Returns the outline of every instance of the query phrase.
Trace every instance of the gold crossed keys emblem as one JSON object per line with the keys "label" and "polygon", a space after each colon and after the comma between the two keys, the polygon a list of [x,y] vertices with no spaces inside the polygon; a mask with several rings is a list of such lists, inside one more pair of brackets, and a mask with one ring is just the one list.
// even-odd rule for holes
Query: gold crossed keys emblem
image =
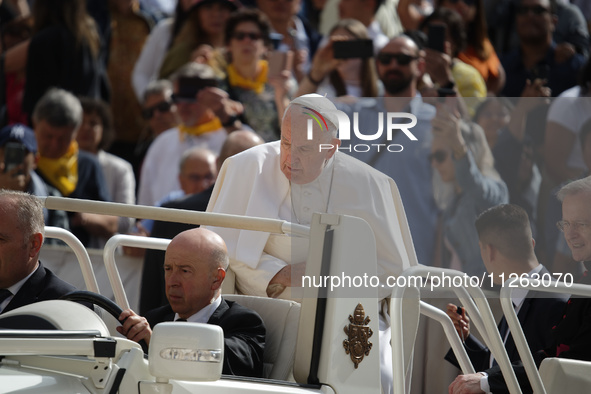
{"label": "gold crossed keys emblem", "polygon": [[344,331],[348,335],[348,339],[343,340],[343,344],[346,354],[350,354],[351,359],[357,369],[360,362],[363,361],[364,356],[368,356],[372,347],[372,343],[368,339],[374,334],[371,328],[366,326],[370,323],[370,318],[365,316],[364,307],[360,304],[358,304],[355,309],[353,316],[349,315],[350,324],[344,327]]}

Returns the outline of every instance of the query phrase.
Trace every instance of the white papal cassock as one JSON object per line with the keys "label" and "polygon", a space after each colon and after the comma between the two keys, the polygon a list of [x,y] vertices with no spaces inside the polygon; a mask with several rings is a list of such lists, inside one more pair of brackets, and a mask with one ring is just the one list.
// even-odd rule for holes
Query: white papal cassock
{"label": "white papal cassock", "polygon": [[[227,159],[218,176],[207,210],[212,212],[297,221],[301,224],[310,224],[313,212],[323,212],[360,217],[369,223],[375,235],[377,250],[377,270],[381,283],[385,284],[387,276],[396,275],[417,262],[407,220],[397,186],[391,178],[360,161],[337,151],[314,182],[303,185],[291,184],[280,169],[280,142],[276,141],[255,147]],[[307,254],[307,242],[297,238],[254,231],[209,227],[222,237],[227,244],[231,269],[236,273],[236,287],[238,292],[250,295],[267,296],[266,290],[270,280],[286,265],[305,261]],[[386,311],[380,317],[380,343],[389,344],[389,320]],[[382,357],[382,368],[391,364],[391,358],[386,353]],[[380,298],[388,297],[392,290],[385,286],[381,290]],[[290,298],[287,291],[279,297]]]}

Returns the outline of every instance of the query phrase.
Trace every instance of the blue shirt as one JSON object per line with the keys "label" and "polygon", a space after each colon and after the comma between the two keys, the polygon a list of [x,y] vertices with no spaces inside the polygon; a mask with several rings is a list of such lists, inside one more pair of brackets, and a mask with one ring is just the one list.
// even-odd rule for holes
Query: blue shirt
{"label": "blue shirt", "polygon": [[[384,106],[384,99],[378,99],[368,98],[362,99],[350,108],[340,108],[349,115],[351,122],[351,138],[350,145],[369,145],[382,143],[394,150],[400,150],[395,144],[401,145],[403,149],[399,152],[390,152],[382,146],[379,154],[375,148],[365,152],[360,152],[340,150],[368,164],[392,178],[398,186],[404,206],[419,263],[426,265],[432,265],[433,260],[438,211],[433,195],[432,178],[432,169],[428,158],[431,147],[431,120],[435,114],[435,108],[423,102],[419,95],[413,99],[410,104],[410,112],[417,117],[417,124],[408,130],[416,137],[418,141],[412,141],[401,131],[394,131],[391,142],[386,140],[387,111]],[[383,116],[384,126],[382,138],[375,141],[363,141],[357,138],[353,131],[353,112],[359,112],[359,129],[362,134],[372,134],[378,130],[379,117]],[[349,146],[349,141],[343,141],[341,148]],[[404,119],[398,123],[408,123],[409,119]]]}
{"label": "blue shirt", "polygon": [[[542,67],[546,65],[549,67],[548,74],[548,81],[547,85],[551,90],[551,94],[554,98],[567,89],[576,85],[577,81],[578,72],[585,62],[584,56],[578,53],[574,55],[568,60],[562,63],[555,63],[555,50],[556,44],[552,43],[548,50],[546,57],[536,65]],[[526,84],[526,80],[531,77],[531,70],[527,70],[523,64],[521,56],[521,50],[517,49],[501,57],[501,62],[506,74],[506,83],[501,95],[508,97],[520,97],[523,90]]]}

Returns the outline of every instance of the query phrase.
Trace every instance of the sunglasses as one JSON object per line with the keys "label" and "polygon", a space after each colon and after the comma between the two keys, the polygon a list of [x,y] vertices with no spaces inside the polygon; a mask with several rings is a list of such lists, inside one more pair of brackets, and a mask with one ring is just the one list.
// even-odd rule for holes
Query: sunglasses
{"label": "sunglasses", "polygon": [[460,1],[464,2],[465,4],[469,6],[476,5],[476,4],[478,0],[448,0],[449,2],[453,4],[456,4]]}
{"label": "sunglasses", "polygon": [[386,53],[382,52],[377,55],[377,61],[381,64],[385,66],[389,65],[394,58],[399,65],[404,66],[410,64],[410,62],[419,58],[418,56],[413,56],[405,54],[399,53]]}
{"label": "sunglasses", "polygon": [[149,120],[150,119],[154,116],[154,111],[158,111],[161,113],[169,112],[173,103],[169,101],[161,101],[153,106],[146,108],[142,110],[142,115],[145,119]]}
{"label": "sunglasses", "polygon": [[438,150],[428,155],[428,158],[431,163],[434,159],[437,163],[441,164],[447,159],[448,155],[448,152],[442,150]]}
{"label": "sunglasses", "polygon": [[262,38],[262,36],[260,33],[248,32],[233,32],[235,33],[231,36],[236,40],[241,41],[245,39],[247,36],[251,41],[255,41],[258,40]]}
{"label": "sunglasses", "polygon": [[532,12],[535,15],[542,15],[550,12],[548,9],[540,5],[530,6],[525,6],[521,5],[516,8],[516,13],[520,15],[524,15],[528,13],[528,12]]}

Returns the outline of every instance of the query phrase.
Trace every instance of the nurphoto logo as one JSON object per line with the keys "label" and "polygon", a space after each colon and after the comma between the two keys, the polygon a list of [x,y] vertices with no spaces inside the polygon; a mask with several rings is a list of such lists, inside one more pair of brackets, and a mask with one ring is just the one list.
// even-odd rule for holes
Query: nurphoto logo
{"label": "nurphoto logo", "polygon": [[[392,141],[395,131],[402,131],[410,141],[417,141],[416,136],[409,130],[417,124],[417,117],[411,113],[399,112],[380,112],[377,114],[378,118],[378,126],[377,131],[369,133],[365,129],[363,133],[360,129],[358,112],[353,112],[353,132],[356,139],[363,141],[372,141],[375,143],[363,143],[337,146],[336,148],[341,151],[367,152],[373,149],[381,150],[385,149],[389,152],[401,152],[403,149],[403,145],[386,143]],[[307,140],[313,140],[313,126],[315,122],[319,125],[321,130],[328,130],[327,122],[321,114],[314,110],[308,107],[304,107],[304,109],[311,112],[303,112],[311,117],[307,122]],[[344,142],[351,140],[351,122],[348,115],[338,109],[336,113],[339,125],[337,138]],[[334,144],[319,144],[319,151],[328,150],[335,148]],[[384,142],[384,128],[386,134]]]}

